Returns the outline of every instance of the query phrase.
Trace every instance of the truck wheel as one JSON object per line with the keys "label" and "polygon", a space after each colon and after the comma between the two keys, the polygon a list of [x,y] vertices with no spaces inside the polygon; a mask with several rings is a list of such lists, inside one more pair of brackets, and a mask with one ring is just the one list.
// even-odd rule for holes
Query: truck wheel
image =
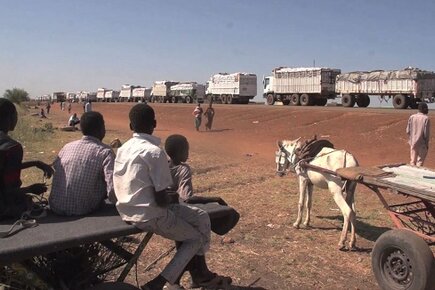
{"label": "truck wheel", "polygon": [[355,97],[352,95],[347,94],[342,97],[342,105],[345,107],[353,107],[355,104]]}
{"label": "truck wheel", "polygon": [[291,96],[287,95],[283,98],[282,102],[284,106],[285,105],[289,105],[290,103]]}
{"label": "truck wheel", "polygon": [[360,107],[368,107],[370,103],[370,99],[368,95],[364,94],[360,95],[358,95],[356,101],[356,102],[359,108]]}
{"label": "truck wheel", "polygon": [[318,106],[325,106],[327,102],[327,98],[318,98],[317,100],[316,98],[315,105]]}
{"label": "truck wheel", "polygon": [[312,96],[311,96],[307,94],[302,94],[300,97],[300,104],[303,106],[311,106],[313,102],[313,100]]}
{"label": "truck wheel", "polygon": [[385,289],[405,289],[409,290],[424,289],[431,289],[434,281],[432,265],[434,262],[434,257],[432,252],[424,240],[408,230],[402,229],[394,229],[386,232],[380,236],[376,242],[371,255],[372,269],[380,288]]}
{"label": "truck wheel", "polygon": [[171,102],[174,103],[178,103],[178,98],[174,96],[172,97],[171,98]]}
{"label": "truck wheel", "polygon": [[234,99],[232,95],[228,95],[227,98],[227,103],[229,104],[233,104],[235,100]]}
{"label": "truck wheel", "polygon": [[275,98],[273,94],[268,94],[266,100],[267,105],[274,105],[275,102]]}
{"label": "truck wheel", "polygon": [[186,103],[192,103],[193,101],[193,100],[190,96],[186,96],[185,99]]}
{"label": "truck wheel", "polygon": [[298,106],[300,105],[300,96],[297,94],[292,94],[290,100],[291,105]]}
{"label": "truck wheel", "polygon": [[395,109],[405,109],[408,107],[409,103],[409,99],[407,96],[400,94],[398,94],[394,96],[393,101],[393,105]]}
{"label": "truck wheel", "polygon": [[222,104],[227,104],[227,96],[225,95],[221,95],[221,100]]}

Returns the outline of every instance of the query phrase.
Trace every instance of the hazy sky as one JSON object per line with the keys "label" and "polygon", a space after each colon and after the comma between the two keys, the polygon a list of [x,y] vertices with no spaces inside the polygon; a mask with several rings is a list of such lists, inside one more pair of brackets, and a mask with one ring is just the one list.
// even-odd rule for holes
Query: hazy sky
{"label": "hazy sky", "polygon": [[0,95],[8,88],[16,87],[25,89],[33,96],[59,91],[95,90],[100,87],[119,89],[124,83],[149,86],[156,80],[198,81],[204,84],[213,73],[243,71],[257,74],[260,88],[262,75],[268,75],[275,66],[312,66],[315,59],[316,66],[339,68],[343,71],[385,69],[399,69],[409,66],[435,71],[435,1],[383,0],[354,1],[350,0],[287,1],[225,0],[151,0],[64,0],[0,0]]}

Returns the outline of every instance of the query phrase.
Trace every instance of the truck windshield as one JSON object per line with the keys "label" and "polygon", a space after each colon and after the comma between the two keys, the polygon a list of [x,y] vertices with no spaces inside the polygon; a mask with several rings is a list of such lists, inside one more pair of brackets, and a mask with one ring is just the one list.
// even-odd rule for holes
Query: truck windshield
{"label": "truck windshield", "polygon": [[270,79],[269,78],[265,78],[263,82],[264,84],[264,88],[265,88],[269,85],[270,81]]}

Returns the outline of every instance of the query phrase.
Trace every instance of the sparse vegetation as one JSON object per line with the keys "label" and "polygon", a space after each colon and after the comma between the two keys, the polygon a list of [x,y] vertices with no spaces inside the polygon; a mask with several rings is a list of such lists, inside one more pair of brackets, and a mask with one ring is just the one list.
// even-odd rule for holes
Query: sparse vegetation
{"label": "sparse vegetation", "polygon": [[12,89],[8,89],[4,92],[3,97],[10,100],[11,102],[19,104],[22,102],[24,102],[29,100],[29,96],[28,92],[23,89],[18,88],[14,88]]}

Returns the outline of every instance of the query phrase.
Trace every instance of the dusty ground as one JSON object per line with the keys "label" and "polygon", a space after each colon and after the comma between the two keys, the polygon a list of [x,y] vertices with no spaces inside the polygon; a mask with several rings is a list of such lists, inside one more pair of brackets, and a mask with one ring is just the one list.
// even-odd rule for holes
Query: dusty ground
{"label": "dusty ground", "polygon": [[[177,104],[152,104],[157,114],[157,129],[154,134],[163,139],[174,133],[184,134],[189,140],[191,147],[190,163],[194,171],[194,185],[198,194],[221,196],[241,213],[241,220],[235,229],[227,235],[234,243],[223,243],[222,238],[214,234],[211,252],[208,256],[210,267],[217,272],[232,276],[236,285],[245,286],[262,287],[266,289],[376,289],[377,285],[370,268],[370,252],[377,237],[392,225],[375,194],[362,187],[357,187],[356,199],[358,220],[357,225],[357,244],[360,250],[356,252],[342,252],[337,250],[341,221],[341,215],[328,192],[315,190],[311,229],[296,230],[291,226],[296,216],[297,186],[295,176],[275,177],[274,154],[277,140],[316,136],[330,139],[337,148],[345,148],[357,157],[361,165],[377,165],[389,163],[408,162],[409,153],[405,131],[408,116],[415,111],[407,110],[401,111],[389,109],[349,109],[334,107],[293,107],[254,105],[215,105],[216,112],[215,123],[211,132],[195,132],[193,124],[193,105]],[[112,104],[94,103],[94,110],[103,112],[108,130],[106,141],[116,136],[125,142],[130,136],[128,121],[128,111],[132,104]],[[144,283],[163,267],[165,263],[158,263],[154,269],[146,273],[141,272],[154,258],[168,249],[171,244],[157,237],[153,239],[141,258],[138,268],[139,282]],[[53,105],[49,120],[55,124],[66,123],[69,115]],[[435,151],[432,146],[429,152],[426,166],[435,168]],[[79,132],[73,133],[61,132],[71,138],[80,136]],[[82,106],[74,103],[73,110],[81,114]],[[135,276],[130,274],[130,281],[135,281]],[[432,136],[435,136],[435,130],[432,126]],[[435,119],[430,113],[434,125]]]}

